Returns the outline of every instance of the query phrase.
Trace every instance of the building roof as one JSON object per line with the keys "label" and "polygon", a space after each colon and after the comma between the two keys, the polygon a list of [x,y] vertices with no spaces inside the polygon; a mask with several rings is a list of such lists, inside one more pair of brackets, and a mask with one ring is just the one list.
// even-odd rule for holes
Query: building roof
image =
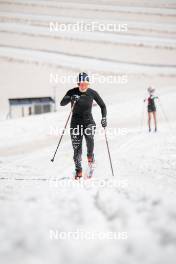
{"label": "building roof", "polygon": [[41,104],[44,103],[53,103],[55,102],[53,98],[51,97],[29,97],[25,98],[9,98],[8,101],[9,99],[9,104],[12,105],[31,105],[33,103]]}

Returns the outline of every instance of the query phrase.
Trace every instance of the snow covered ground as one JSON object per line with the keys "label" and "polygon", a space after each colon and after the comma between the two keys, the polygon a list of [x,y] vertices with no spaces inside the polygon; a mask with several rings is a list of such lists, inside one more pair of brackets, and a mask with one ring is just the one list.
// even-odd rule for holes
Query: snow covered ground
{"label": "snow covered ground", "polygon": [[[66,135],[53,165],[50,160],[58,140],[58,135],[53,134],[54,127],[62,128],[69,109],[59,113],[1,122],[0,173],[0,177],[1,251],[1,263],[56,263],[80,263],[85,262],[100,263],[142,263],[175,263],[176,229],[175,189],[176,185],[176,140],[175,136],[176,126],[175,122],[166,122],[158,105],[160,125],[158,133],[147,134],[146,128],[131,127],[126,123],[126,132],[121,130],[113,137],[109,136],[115,174],[114,179],[111,175],[104,137],[97,135],[95,151],[97,166],[93,180],[86,180],[76,183],[72,180],[73,164],[70,137]],[[119,237],[115,239],[83,239],[88,232],[95,234],[99,232],[103,235],[113,232]],[[109,109],[109,126],[115,123],[118,128],[122,118],[117,119],[113,105]],[[99,109],[94,109],[95,117],[99,129]],[[69,232],[78,232],[78,239],[68,236]],[[64,234],[62,239],[55,237],[57,232]],[[85,159],[86,153],[84,144],[84,168],[86,168]],[[123,108],[123,103],[119,107],[120,112]],[[125,113],[130,116],[130,110]],[[175,91],[172,95],[176,98]]]}
{"label": "snow covered ground", "polygon": [[[4,264],[15,263],[15,264],[84,263],[156,264],[175,263],[176,255],[176,209],[175,205],[176,195],[176,94],[175,83],[176,79],[175,60],[175,10],[176,4],[174,0],[155,0],[151,2],[135,0],[115,1],[92,0],[88,3],[84,1],[68,1],[0,0],[0,162],[0,262]],[[98,106],[93,108],[97,129],[95,144],[96,170],[93,179],[74,182],[72,175],[74,170],[72,148],[69,134],[65,135],[54,163],[50,161],[58,141],[60,132],[64,125],[71,106],[59,107],[56,113],[6,120],[8,109],[7,98],[12,97],[51,95],[55,86],[58,101],[74,83],[58,84],[51,84],[49,80],[51,72],[61,76],[76,75],[83,70],[94,74],[109,75],[127,74],[127,83],[94,83],[91,87],[97,89],[107,104],[108,112],[108,129],[115,129],[115,136],[107,130],[115,175],[111,175],[104,135],[101,130],[100,119],[100,110]],[[81,19],[87,22],[94,20],[104,23],[127,23],[129,31],[125,33],[93,32],[61,32],[49,33],[48,24],[52,20],[68,24]],[[149,134],[147,130],[147,113],[143,100],[146,95],[146,88],[150,85],[154,85],[160,98],[157,102],[158,132]],[[86,170],[86,150],[84,141],[83,152],[83,166]]]}

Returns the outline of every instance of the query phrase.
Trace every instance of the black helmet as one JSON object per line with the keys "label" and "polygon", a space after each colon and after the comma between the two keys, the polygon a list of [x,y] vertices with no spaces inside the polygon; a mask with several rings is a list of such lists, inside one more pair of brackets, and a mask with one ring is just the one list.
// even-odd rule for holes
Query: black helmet
{"label": "black helmet", "polygon": [[80,72],[82,73],[79,73],[78,79],[78,83],[86,81],[89,82],[89,76],[84,72]]}

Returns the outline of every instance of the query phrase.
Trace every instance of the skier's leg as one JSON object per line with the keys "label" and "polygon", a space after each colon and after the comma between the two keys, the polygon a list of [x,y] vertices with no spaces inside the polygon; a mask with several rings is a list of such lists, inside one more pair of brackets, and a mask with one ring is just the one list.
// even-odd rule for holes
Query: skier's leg
{"label": "skier's leg", "polygon": [[154,121],[155,127],[155,133],[157,130],[157,122],[156,115],[156,111],[154,111],[153,114]]}
{"label": "skier's leg", "polygon": [[96,127],[95,124],[90,124],[88,125],[84,128],[84,134],[86,142],[87,148],[87,154],[88,160],[89,158],[92,162],[94,158],[94,136]]}
{"label": "skier's leg", "polygon": [[151,130],[151,112],[148,112],[148,121],[149,133]]}
{"label": "skier's leg", "polygon": [[71,135],[72,144],[74,152],[74,154],[73,159],[75,164],[75,168],[76,172],[81,172],[82,170],[82,163],[81,165],[82,157],[82,143],[83,135],[81,129],[81,125],[78,125],[72,124],[70,133]]}

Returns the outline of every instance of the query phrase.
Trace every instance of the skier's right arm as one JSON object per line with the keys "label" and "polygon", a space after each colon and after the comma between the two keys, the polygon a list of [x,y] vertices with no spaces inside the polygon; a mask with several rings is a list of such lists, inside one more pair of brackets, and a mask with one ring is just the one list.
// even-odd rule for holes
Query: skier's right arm
{"label": "skier's right arm", "polygon": [[71,91],[69,90],[63,98],[60,103],[61,106],[64,106],[71,102]]}
{"label": "skier's right arm", "polygon": [[159,99],[159,97],[158,96],[154,96],[153,100],[154,99]]}

